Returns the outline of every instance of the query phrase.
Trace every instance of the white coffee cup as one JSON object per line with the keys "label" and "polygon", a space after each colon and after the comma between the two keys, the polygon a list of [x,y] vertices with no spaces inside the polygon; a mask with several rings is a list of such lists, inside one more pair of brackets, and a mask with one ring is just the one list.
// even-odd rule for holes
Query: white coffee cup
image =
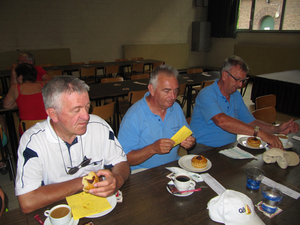
{"label": "white coffee cup", "polygon": [[287,146],[287,145],[289,141],[289,137],[285,135],[281,134],[279,134],[277,135],[280,140],[282,143],[283,147]]}
{"label": "white coffee cup", "polygon": [[46,210],[44,213],[45,216],[49,218],[52,225],[64,225],[68,224],[71,219],[71,209],[68,205],[64,204],[59,204],[61,205],[58,205],[49,210]]}
{"label": "white coffee cup", "polygon": [[191,187],[193,190],[196,184],[187,173],[182,172],[174,175],[173,181],[175,185],[179,191],[185,191],[190,189]]}

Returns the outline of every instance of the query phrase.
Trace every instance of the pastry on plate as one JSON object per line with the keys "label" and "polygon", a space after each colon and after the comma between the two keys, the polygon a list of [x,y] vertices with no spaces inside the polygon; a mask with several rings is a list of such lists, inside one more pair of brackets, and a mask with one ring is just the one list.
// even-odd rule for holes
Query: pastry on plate
{"label": "pastry on plate", "polygon": [[255,137],[249,137],[247,140],[247,144],[252,147],[259,147],[261,144],[261,140],[259,138]]}
{"label": "pastry on plate", "polygon": [[201,155],[197,155],[199,156],[194,156],[191,161],[192,166],[196,168],[205,168],[207,165],[207,159],[203,156]]}

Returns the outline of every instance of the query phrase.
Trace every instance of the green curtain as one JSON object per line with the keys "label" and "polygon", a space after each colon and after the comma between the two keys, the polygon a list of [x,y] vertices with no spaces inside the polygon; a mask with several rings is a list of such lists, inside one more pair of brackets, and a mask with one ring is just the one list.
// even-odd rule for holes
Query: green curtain
{"label": "green curtain", "polygon": [[208,21],[211,22],[211,37],[222,38],[235,38],[236,34],[236,30],[238,17],[239,5],[240,0],[209,0],[208,9]]}

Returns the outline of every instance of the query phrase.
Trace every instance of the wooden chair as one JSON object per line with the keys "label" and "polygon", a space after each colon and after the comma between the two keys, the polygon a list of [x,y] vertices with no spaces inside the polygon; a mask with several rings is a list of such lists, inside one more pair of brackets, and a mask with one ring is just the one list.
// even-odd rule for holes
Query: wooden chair
{"label": "wooden chair", "polygon": [[201,90],[202,89],[208,86],[213,84],[215,81],[213,80],[207,80],[209,81],[205,81],[201,82],[200,90],[198,91],[195,92],[197,93],[192,94],[192,102],[191,100],[192,104],[192,108],[194,103],[195,105],[195,100],[197,96]]}
{"label": "wooden chair", "polygon": [[122,118],[130,107],[132,105],[144,97],[145,93],[148,92],[148,89],[144,90],[138,91],[130,91],[128,94],[128,102],[123,102],[119,104],[119,111],[121,118],[122,120]]}
{"label": "wooden chair", "polygon": [[117,76],[119,72],[119,65],[112,65],[108,66],[105,66],[104,69],[104,74],[106,78],[110,76],[111,77],[113,77],[113,75]]}
{"label": "wooden chair", "polygon": [[131,80],[145,79],[149,79],[150,77],[150,75],[148,74],[136,74],[131,76]]}
{"label": "wooden chair", "polygon": [[[104,74],[104,68],[97,68],[97,72],[96,79],[97,81],[102,78],[103,78]],[[94,64],[101,63],[105,62],[103,60],[99,60],[97,61],[89,61],[89,64]],[[101,71],[101,75],[100,73]]]}
{"label": "wooden chair", "polygon": [[63,75],[64,73],[64,71],[62,70],[48,70],[47,73],[51,78],[51,79],[55,77],[56,76]]}
{"label": "wooden chair", "polygon": [[177,97],[178,98],[179,96],[183,98],[182,99],[181,101],[178,99],[176,99],[176,101],[181,107],[182,108],[183,108],[186,101],[187,100],[186,95],[186,83],[181,83],[183,84],[179,84],[179,87]]}
{"label": "wooden chair", "polygon": [[153,63],[152,64],[152,71],[158,67],[159,66],[164,64],[164,62],[155,62]]}
{"label": "wooden chair", "polygon": [[3,133],[2,126],[0,126],[0,153],[1,151],[0,158],[0,162],[9,163],[5,166],[8,166],[9,173],[10,179],[15,185],[15,172],[13,164],[13,160],[8,148],[7,143],[4,147],[2,144],[3,137]]}
{"label": "wooden chair", "polygon": [[21,120],[21,128],[23,133],[28,129],[36,124],[36,123],[44,121],[45,120]]}
{"label": "wooden chair", "polygon": [[264,107],[266,108],[261,108],[254,111],[252,113],[256,120],[257,119],[263,121],[269,124],[274,124],[276,120],[276,109],[273,107]]}
{"label": "wooden chair", "polygon": [[114,131],[115,131],[115,120],[114,116],[115,112],[115,102],[112,102],[102,106],[93,107],[92,112],[92,114],[97,115],[108,122],[110,124]]}
{"label": "wooden chair", "polygon": [[276,95],[272,94],[268,95],[266,95],[258,97],[255,100],[255,107],[256,109],[260,109],[263,108],[268,107],[270,106],[275,108],[276,106]]}
{"label": "wooden chair", "polygon": [[188,74],[197,73],[202,73],[203,71],[203,69],[201,68],[197,68],[195,69],[188,69],[187,72]]}
{"label": "wooden chair", "polygon": [[69,63],[69,65],[78,65],[85,64],[85,62],[77,62],[73,63]]}
{"label": "wooden chair", "polygon": [[120,82],[124,81],[123,77],[114,77],[110,78],[103,78],[101,79],[101,83],[107,83]]}
{"label": "wooden chair", "polygon": [[82,67],[84,68],[79,68],[78,73],[79,71],[79,78],[83,80],[88,84],[95,83],[97,82],[97,68],[95,67]]}

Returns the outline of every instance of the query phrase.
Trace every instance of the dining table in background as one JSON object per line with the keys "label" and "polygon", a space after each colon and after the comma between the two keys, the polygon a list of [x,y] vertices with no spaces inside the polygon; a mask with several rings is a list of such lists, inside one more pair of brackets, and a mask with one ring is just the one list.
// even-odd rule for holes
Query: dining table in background
{"label": "dining table in background", "polygon": [[[165,167],[179,167],[178,161],[174,161],[139,173],[133,174],[121,189],[123,196],[123,203],[117,203],[115,208],[108,214],[97,218],[81,218],[78,224],[81,225],[91,220],[95,224],[150,224],[196,224],[215,225],[219,224],[210,219],[207,208],[207,203],[218,194],[210,188],[205,188],[186,197],[178,197],[171,194],[167,191],[166,184],[170,181],[166,176],[171,173]],[[224,188],[235,190],[245,194],[256,204],[262,200],[262,195],[260,190],[264,185],[263,183],[258,191],[254,191],[247,189],[246,184],[246,168],[253,166],[257,166],[265,171],[265,176],[276,182],[281,184],[297,192],[300,192],[300,165],[282,170],[276,163],[268,164],[264,163],[262,156],[264,149],[249,149],[235,142],[225,146],[211,149],[201,153],[201,154],[211,161],[212,167],[203,173],[208,173],[220,183]],[[260,218],[268,225],[274,225],[278,224],[283,225],[298,224],[300,220],[300,201],[285,195],[279,206],[283,211],[274,217],[270,218],[266,216],[255,207],[255,211]],[[39,215],[42,220],[45,221],[44,211],[51,208],[57,204],[66,203],[65,199],[25,215],[18,209],[11,210],[4,214],[0,220],[0,224],[38,224],[34,216]],[[227,149],[237,145],[241,148],[256,156],[257,159],[233,159],[219,153],[220,150]],[[291,138],[291,142],[295,145],[288,151],[300,152],[298,147],[300,142]],[[207,185],[202,182],[198,184]]]}
{"label": "dining table in background", "polygon": [[300,70],[290,70],[292,71],[287,71],[265,74],[255,76],[253,83],[251,95],[251,99],[254,103],[257,97],[265,95],[272,94],[276,95],[276,110],[279,112],[296,116],[300,118],[300,106],[299,102],[300,96]]}

